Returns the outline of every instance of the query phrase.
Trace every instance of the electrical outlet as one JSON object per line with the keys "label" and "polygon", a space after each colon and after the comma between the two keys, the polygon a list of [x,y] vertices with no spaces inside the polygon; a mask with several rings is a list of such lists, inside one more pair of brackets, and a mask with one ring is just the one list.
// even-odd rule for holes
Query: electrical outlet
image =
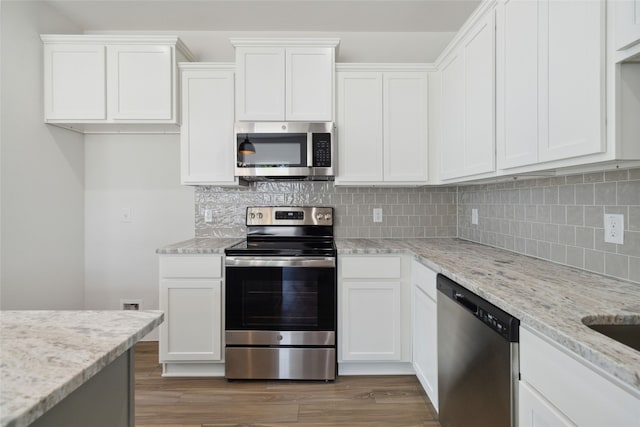
{"label": "electrical outlet", "polygon": [[123,222],[132,222],[132,209],[129,207],[123,207],[122,209],[121,207],[120,217],[120,221]]}
{"label": "electrical outlet", "polygon": [[624,240],[624,215],[616,214],[604,214],[604,224],[605,234],[604,238],[605,242],[617,244],[623,244]]}
{"label": "electrical outlet", "polygon": [[473,225],[477,225],[478,223],[478,210],[477,208],[473,208],[472,211],[472,215],[471,222]]}
{"label": "electrical outlet", "polygon": [[213,213],[211,209],[205,209],[204,214],[204,219],[206,223],[211,223],[213,220],[212,215],[213,217]]}
{"label": "electrical outlet", "polygon": [[142,304],[142,300],[140,299],[121,299],[120,301],[120,305],[122,310],[127,310],[136,311],[140,310]]}
{"label": "electrical outlet", "polygon": [[376,223],[381,223],[383,215],[382,214],[382,208],[374,208],[373,211],[373,222]]}

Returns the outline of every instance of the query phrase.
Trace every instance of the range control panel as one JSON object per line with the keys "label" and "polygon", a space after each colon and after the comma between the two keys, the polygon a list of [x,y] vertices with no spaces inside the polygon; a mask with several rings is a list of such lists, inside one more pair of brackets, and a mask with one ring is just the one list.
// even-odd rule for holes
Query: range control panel
{"label": "range control panel", "polygon": [[312,226],[316,225],[329,226],[333,225],[333,207],[247,207],[246,225],[251,226],[282,225],[308,225]]}

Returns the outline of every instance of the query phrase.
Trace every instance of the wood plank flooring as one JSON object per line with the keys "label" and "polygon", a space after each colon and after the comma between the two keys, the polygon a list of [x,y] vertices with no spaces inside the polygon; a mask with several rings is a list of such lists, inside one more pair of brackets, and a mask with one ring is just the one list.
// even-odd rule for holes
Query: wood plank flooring
{"label": "wood plank flooring", "polygon": [[158,342],[140,342],[135,347],[136,417],[136,427],[228,427],[232,426],[253,427],[323,427],[334,426],[373,427],[439,427],[435,410],[414,376],[341,376],[335,382],[235,380],[230,382],[221,378],[161,378],[161,367],[158,363]]}

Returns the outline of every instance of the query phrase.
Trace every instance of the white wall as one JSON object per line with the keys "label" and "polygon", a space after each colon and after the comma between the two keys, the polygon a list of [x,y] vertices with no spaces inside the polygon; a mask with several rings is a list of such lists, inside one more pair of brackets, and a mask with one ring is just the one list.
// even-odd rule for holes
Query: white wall
{"label": "white wall", "polygon": [[[86,135],[85,140],[85,209],[86,309],[120,309],[120,298],[142,299],[142,309],[158,309],[158,257],[155,253],[156,248],[194,237],[194,189],[180,184],[179,135]],[[121,208],[132,208],[132,222],[121,222]]]}
{"label": "white wall", "polygon": [[76,33],[80,29],[43,2],[2,0],[1,5],[1,123],[1,244],[0,309],[78,309],[84,306],[84,145],[82,135],[43,124],[42,55],[41,33]]}

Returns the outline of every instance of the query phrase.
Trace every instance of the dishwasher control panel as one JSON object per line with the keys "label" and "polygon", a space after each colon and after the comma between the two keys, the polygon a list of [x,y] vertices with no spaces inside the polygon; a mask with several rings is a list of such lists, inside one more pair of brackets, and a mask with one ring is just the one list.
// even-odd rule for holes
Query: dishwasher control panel
{"label": "dishwasher control panel", "polygon": [[444,276],[438,274],[437,287],[438,291],[455,302],[461,307],[481,321],[491,329],[510,342],[519,342],[519,320],[483,298]]}
{"label": "dishwasher control panel", "polygon": [[487,325],[493,329],[501,335],[508,340],[510,331],[510,326],[508,323],[501,320],[495,315],[481,308],[478,308],[477,317],[483,321]]}

